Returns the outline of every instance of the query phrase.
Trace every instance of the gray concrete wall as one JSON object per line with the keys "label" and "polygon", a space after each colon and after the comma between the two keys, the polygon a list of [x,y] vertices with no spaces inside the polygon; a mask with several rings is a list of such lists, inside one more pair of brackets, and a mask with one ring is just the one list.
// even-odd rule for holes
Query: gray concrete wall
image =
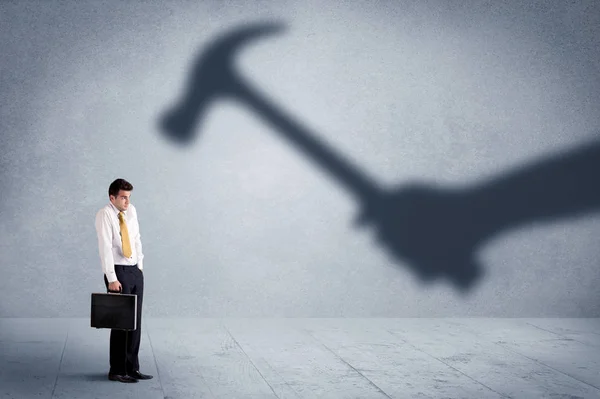
{"label": "gray concrete wall", "polygon": [[[65,317],[89,315],[89,293],[104,290],[94,227],[94,213],[107,202],[107,187],[114,178],[123,177],[133,183],[132,201],[138,209],[145,253],[146,316],[318,317],[489,316],[568,317],[600,316],[599,268],[600,198],[598,186],[600,107],[600,7],[596,1],[567,2],[557,1],[526,2],[224,2],[1,2],[0,7],[0,184],[0,269],[0,316]],[[237,93],[205,103],[187,142],[174,141],[160,123],[189,90],[205,96],[216,86],[232,83],[221,68],[196,70],[198,62],[210,61],[221,53],[205,53],[208,47],[228,48],[231,43],[218,41],[234,31],[244,42],[231,59],[239,76],[273,106],[267,109]],[[311,156],[290,140],[304,140],[307,133],[334,152]],[[280,22],[285,29],[252,39],[249,26],[266,26]],[[367,208],[371,223],[360,228],[354,221]],[[199,88],[196,81],[208,72],[216,76]],[[343,169],[331,165],[338,156],[349,164]],[[333,169],[346,176],[345,183],[334,177]]]}

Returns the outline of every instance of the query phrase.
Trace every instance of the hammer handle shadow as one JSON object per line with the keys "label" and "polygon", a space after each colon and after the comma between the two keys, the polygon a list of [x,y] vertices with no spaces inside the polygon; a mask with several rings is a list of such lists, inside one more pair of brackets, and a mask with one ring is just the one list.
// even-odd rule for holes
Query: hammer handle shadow
{"label": "hammer handle shadow", "polygon": [[250,87],[246,84],[239,84],[236,91],[236,99],[244,103],[275,128],[281,134],[321,167],[323,171],[328,172],[334,179],[357,197],[364,204],[374,197],[379,197],[383,195],[381,189],[348,160],[337,153],[324,142],[319,140],[303,126],[288,115],[284,114],[280,107],[276,107],[255,89]]}

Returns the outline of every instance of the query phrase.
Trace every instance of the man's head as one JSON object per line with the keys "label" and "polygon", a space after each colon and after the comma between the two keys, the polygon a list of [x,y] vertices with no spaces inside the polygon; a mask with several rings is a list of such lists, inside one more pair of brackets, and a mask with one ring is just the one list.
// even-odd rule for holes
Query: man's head
{"label": "man's head", "polygon": [[118,209],[121,211],[127,211],[129,204],[131,191],[133,190],[133,186],[125,180],[119,178],[112,182],[108,190],[110,202]]}

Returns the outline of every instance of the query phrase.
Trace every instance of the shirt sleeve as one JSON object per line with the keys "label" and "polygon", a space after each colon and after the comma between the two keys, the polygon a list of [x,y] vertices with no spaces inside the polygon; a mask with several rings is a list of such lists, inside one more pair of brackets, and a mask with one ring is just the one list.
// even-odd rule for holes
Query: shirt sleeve
{"label": "shirt sleeve", "polygon": [[141,236],[139,223],[137,214],[137,210],[132,205],[132,211],[133,209],[135,218],[134,218],[136,225],[136,230],[135,228],[136,233],[134,239],[134,244],[136,249],[137,257],[137,264],[139,269],[143,271],[143,260],[144,256],[142,250]]}
{"label": "shirt sleeve", "polygon": [[112,250],[112,230],[109,215],[102,209],[96,216],[95,224],[98,240],[99,253],[103,272],[106,276],[109,283],[117,281],[117,277],[114,268],[114,260]]}

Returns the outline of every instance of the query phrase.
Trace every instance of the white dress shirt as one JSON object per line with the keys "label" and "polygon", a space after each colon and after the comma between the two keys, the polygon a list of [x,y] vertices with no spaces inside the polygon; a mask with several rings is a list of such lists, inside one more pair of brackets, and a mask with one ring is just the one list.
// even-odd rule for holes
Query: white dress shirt
{"label": "white dress shirt", "polygon": [[98,238],[99,251],[103,273],[105,274],[109,283],[117,281],[117,277],[114,268],[114,264],[123,265],[136,265],[141,271],[143,268],[143,257],[140,231],[135,207],[130,203],[128,209],[123,212],[128,231],[132,253],[131,257],[126,258],[123,253],[118,215],[120,211],[110,202],[96,213],[95,225]]}

